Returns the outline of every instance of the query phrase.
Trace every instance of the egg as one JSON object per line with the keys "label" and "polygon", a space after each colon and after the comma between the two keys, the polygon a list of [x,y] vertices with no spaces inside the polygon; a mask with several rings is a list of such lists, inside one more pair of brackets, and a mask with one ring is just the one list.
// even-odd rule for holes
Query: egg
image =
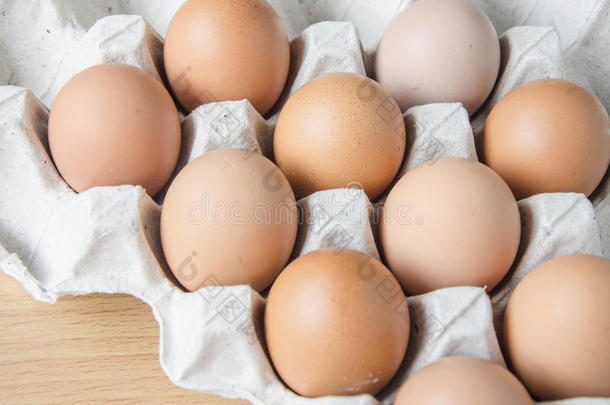
{"label": "egg", "polygon": [[191,162],[181,170],[169,187],[161,213],[161,243],[169,266],[176,279],[188,290],[193,291],[205,286],[247,284],[257,291],[262,291],[273,281],[288,261],[295,242],[298,223],[298,214],[294,195],[282,172],[268,159],[251,151],[236,149],[223,149],[205,153]]}
{"label": "egg", "polygon": [[408,379],[400,389],[393,405],[439,405],[443,404],[460,405],[487,405],[491,403],[498,405],[535,405],[526,390],[516,377],[505,368],[490,361],[472,357],[455,356],[441,359],[421,369]]}
{"label": "egg", "polygon": [[363,253],[348,249],[328,248],[309,253],[294,260],[281,273],[270,289],[264,315],[264,329],[268,350],[275,369],[284,382],[297,393],[304,396],[375,394],[389,382],[401,363],[406,351],[409,337],[409,315],[407,301],[397,281],[388,269],[379,261]]}
{"label": "egg", "polygon": [[395,17],[383,35],[378,45],[375,63],[376,78],[387,91],[396,99],[403,110],[418,105],[442,102],[461,102],[471,116],[483,104],[493,88],[498,75],[500,64],[500,47],[496,32],[489,18],[474,5],[465,0],[420,0],[409,6]]}
{"label": "egg", "polygon": [[202,104],[217,101],[248,99],[261,115],[268,112],[280,96],[287,78],[290,62],[290,51],[288,38],[280,18],[271,6],[264,0],[187,0],[179,9],[170,22],[164,44],[164,65],[173,92],[185,110],[190,111]]}
{"label": "egg", "polygon": [[610,163],[610,122],[607,112],[597,98],[586,89],[565,80],[542,79],[519,86],[499,101],[492,109],[485,124],[481,147],[484,161],[504,178],[518,199],[545,192],[578,192],[589,196],[601,181]]}
{"label": "egg", "polygon": [[376,198],[390,183],[395,176],[402,162],[406,146],[405,123],[396,102],[374,80],[352,73],[331,73],[311,80],[293,94],[280,113],[274,136],[274,151],[276,163],[286,175],[298,199],[320,190],[346,187],[363,189],[371,200]]}
{"label": "egg", "polygon": [[171,97],[160,81],[142,70],[122,64],[104,64],[91,67],[77,74],[64,85],[53,102],[49,117],[48,132],[50,151],[55,164],[62,177],[75,191],[80,192],[96,186],[110,186],[127,184],[144,186],[149,195],[154,196],[168,181],[176,165],[181,145],[181,131],[178,113]]}
{"label": "egg", "polygon": [[491,291],[505,275],[514,261],[520,242],[520,216],[516,201],[506,183],[490,168],[473,160],[458,158],[443,158],[424,163],[410,171],[397,182],[389,194],[382,211],[380,222],[380,239],[387,264],[409,294],[419,294],[445,287],[467,285],[486,287]]}
{"label": "egg", "polygon": [[504,341],[509,359],[514,371],[531,393],[539,400],[552,400],[576,397],[610,397],[610,260],[594,255],[577,254],[561,256],[545,262],[534,269],[518,284],[509,300],[504,317]]}

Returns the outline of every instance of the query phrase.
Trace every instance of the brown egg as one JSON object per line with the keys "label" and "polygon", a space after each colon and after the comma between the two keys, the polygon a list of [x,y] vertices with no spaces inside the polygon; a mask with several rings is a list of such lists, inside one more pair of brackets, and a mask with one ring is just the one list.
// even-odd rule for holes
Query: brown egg
{"label": "brown egg", "polygon": [[181,142],[181,131],[178,113],[170,95],[159,81],[147,73],[134,67],[118,64],[102,64],[87,69],[79,73],[66,83],[55,99],[50,112],[48,134],[51,154],[58,170],[65,180],[75,191],[80,192],[95,186],[108,186],[128,184],[144,186],[149,195],[154,196],[168,181],[177,163]]}
{"label": "brown egg", "polygon": [[441,102],[461,102],[471,116],[482,105],[494,87],[500,67],[500,47],[495,29],[488,17],[473,4],[465,0],[421,0],[410,5],[396,16],[385,32],[378,46],[375,64],[376,78],[391,95],[396,99],[403,110],[416,105]]}
{"label": "brown egg", "polygon": [[377,260],[358,251],[332,248],[315,251],[300,257],[287,266],[271,287],[266,307],[264,323],[266,340],[272,362],[277,372],[287,385],[299,394],[308,397],[328,395],[354,395],[364,393],[374,394],[387,384],[397,370],[405,354],[409,337],[409,313],[406,299],[398,283],[389,270]]}
{"label": "brown egg", "polygon": [[490,404],[499,405],[533,405],[534,403],[526,390],[516,377],[505,368],[493,362],[473,357],[459,357],[444,358],[421,369],[408,379],[400,389],[393,405],[486,405]]}
{"label": "brown egg", "polygon": [[265,114],[275,103],[279,97],[286,81],[290,62],[290,51],[288,38],[280,18],[271,6],[264,0],[187,0],[176,13],[168,27],[164,48],[164,59],[165,67],[173,92],[183,107],[189,111],[204,103],[219,101],[248,99],[261,114]]}
{"label": "brown egg", "polygon": [[295,243],[298,221],[298,215],[294,195],[285,177],[273,163],[261,155],[241,149],[224,149],[206,153],[188,164],[177,176],[169,187],[162,209],[161,220],[161,240],[164,253],[172,273],[185,288],[191,291],[210,285],[227,285],[248,284],[257,291],[263,290],[273,281],[288,261]]}
{"label": "brown egg", "polygon": [[292,95],[280,113],[274,137],[274,150],[276,162],[286,175],[299,199],[319,190],[347,187],[361,187],[371,200],[377,197],[390,183],[398,171],[404,155],[406,142],[404,121],[396,102],[373,80],[351,73],[332,73],[313,79]]}
{"label": "brown egg", "polygon": [[516,255],[520,240],[520,216],[516,202],[508,187],[497,174],[486,166],[473,160],[456,158],[444,158],[425,163],[410,171],[398,181],[389,194],[382,212],[380,227],[380,239],[387,264],[409,294],[419,294],[445,287],[465,285],[484,286],[491,290],[507,273]]}
{"label": "brown egg", "polygon": [[483,158],[508,184],[518,199],[545,192],[579,192],[589,196],[601,181],[610,163],[610,120],[603,106],[594,95],[585,89],[567,81],[552,79],[544,79],[527,83],[513,90],[496,104],[489,115],[485,125],[482,146]]}
{"label": "brown egg", "polygon": [[569,255],[555,258],[542,264],[533,270],[518,284],[509,301],[504,318],[504,341],[512,368],[533,396],[541,400],[551,400],[582,396],[587,397],[610,397],[610,261],[602,257],[590,255]]}

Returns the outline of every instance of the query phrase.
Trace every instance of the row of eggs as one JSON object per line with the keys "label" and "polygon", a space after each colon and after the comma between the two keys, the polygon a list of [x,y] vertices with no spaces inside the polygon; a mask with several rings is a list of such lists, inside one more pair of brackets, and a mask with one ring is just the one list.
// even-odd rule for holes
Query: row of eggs
{"label": "row of eggs", "polygon": [[[271,285],[265,316],[265,334],[270,357],[279,375],[295,391],[305,396],[376,393],[393,377],[406,352],[410,325],[404,292],[417,295],[447,286],[472,285],[493,289],[509,271],[520,244],[521,225],[516,200],[543,192],[578,192],[590,195],[600,182],[610,162],[610,124],[604,107],[590,92],[568,81],[547,79],[531,82],[515,89],[494,106],[486,122],[480,150],[486,165],[466,159],[446,158],[422,164],[396,181],[386,198],[379,226],[379,240],[387,266],[365,254],[343,249],[319,250],[288,263],[295,243],[299,218],[296,201],[317,191],[358,184],[372,201],[381,195],[393,182],[407,149],[403,111],[412,106],[434,102],[461,102],[472,116],[490,95],[500,68],[498,37],[489,19],[477,8],[464,0],[421,0],[398,14],[379,43],[375,63],[376,81],[351,73],[332,73],[315,78],[293,93],[280,112],[273,139],[274,161],[246,150],[224,149],[207,153],[186,165],[170,184],[162,207],[161,232],[163,251],[174,276],[185,289],[193,291],[208,285],[211,278],[219,285],[248,284],[259,292]],[[138,68],[106,63],[86,69],[67,82],[54,101],[49,118],[49,143],[53,160],[66,182],[78,193],[96,185],[141,184],[153,197],[172,177],[181,147],[180,119],[174,101],[162,83]],[[602,258],[575,255],[544,264],[521,283],[510,301],[505,320],[505,341],[512,366],[533,395],[545,399],[582,395],[609,396],[608,293],[610,263]],[[290,47],[281,21],[270,5],[261,0],[188,0],[177,12],[168,29],[164,50],[165,70],[174,96],[186,112],[211,101],[248,99],[262,115],[270,111],[284,89],[290,63]],[[483,362],[457,358],[443,366],[457,375],[502,376],[514,397],[505,403],[528,403],[530,397],[514,377]],[[416,383],[425,377],[411,377],[396,402],[425,403]],[[588,319],[585,332],[578,335],[559,313],[558,305],[571,295],[569,319]],[[396,300],[381,300],[370,279],[383,279]],[[401,211],[415,207],[422,223],[407,221]],[[566,371],[583,352],[595,354],[579,361],[578,374]],[[553,333],[572,339],[549,346]]]}

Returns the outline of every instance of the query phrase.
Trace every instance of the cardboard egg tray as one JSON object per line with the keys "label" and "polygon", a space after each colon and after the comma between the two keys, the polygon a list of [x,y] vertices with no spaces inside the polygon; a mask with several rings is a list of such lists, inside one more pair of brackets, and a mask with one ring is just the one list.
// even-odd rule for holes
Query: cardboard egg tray
{"label": "cardboard egg tray", "polygon": [[[576,252],[610,256],[610,183],[608,174],[592,197],[571,193],[539,194],[518,202],[522,220],[522,238],[518,256],[507,278],[490,293],[481,287],[455,287],[407,298],[412,325],[408,352],[395,378],[376,396],[301,398],[282,385],[267,357],[262,337],[262,315],[266,299],[247,286],[222,287],[211,277],[207,287],[191,294],[181,291],[168,280],[159,238],[159,220],[164,191],[152,199],[138,186],[97,187],[76,195],[62,180],[50,159],[47,137],[48,110],[59,90],[70,77],[87,67],[104,62],[119,62],[136,66],[163,80],[162,58],[163,36],[173,15],[183,1],[79,1],[40,0],[22,2],[6,1],[0,7],[0,268],[20,282],[34,299],[52,303],[64,294],[129,293],[150,305],[160,328],[159,357],[162,368],[174,384],[193,390],[246,399],[255,404],[390,404],[402,382],[421,367],[449,355],[472,355],[504,364],[499,342],[502,313],[513,288],[533,267],[553,257]],[[433,104],[413,107],[404,114],[409,148],[399,176],[421,163],[445,156],[478,159],[475,146],[489,109],[501,98],[519,84],[539,78],[566,78],[591,90],[610,109],[610,2],[594,0],[541,2],[525,0],[474,0],[488,14],[500,35],[502,62],[497,84],[483,108],[471,118],[460,104]],[[282,18],[291,39],[291,67],[284,94],[270,115],[262,118],[247,100],[209,103],[201,106],[182,119],[182,148],[176,172],[197,156],[218,148],[241,148],[270,156],[273,130],[280,107],[295,90],[314,77],[337,70],[370,75],[375,46],[391,19],[411,2],[407,1],[337,0],[272,0],[272,4]],[[299,201],[303,214],[293,258],[326,246],[353,248],[379,258],[375,237],[375,205],[360,190],[336,189],[316,193]],[[567,404],[606,404],[610,399],[578,399],[561,402]],[[392,294],[380,287],[380,294]]]}

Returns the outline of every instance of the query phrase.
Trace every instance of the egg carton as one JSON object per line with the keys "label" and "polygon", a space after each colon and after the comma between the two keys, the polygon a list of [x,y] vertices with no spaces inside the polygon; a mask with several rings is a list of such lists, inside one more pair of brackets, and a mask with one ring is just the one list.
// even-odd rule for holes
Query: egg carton
{"label": "egg carton", "polygon": [[[163,80],[162,44],[169,21],[184,0],[126,0],[84,1],[34,0],[0,2],[0,268],[18,281],[37,300],[52,303],[61,296],[100,293],[129,293],[150,305],[160,328],[159,357],[162,368],[174,385],[266,405],[390,404],[403,381],[420,368],[447,355],[470,355],[505,364],[498,339],[504,308],[515,285],[535,266],[555,256],[579,252],[610,256],[610,181],[608,173],[591,199],[576,193],[539,194],[518,202],[522,221],[521,247],[509,275],[491,292],[475,287],[453,287],[407,298],[412,321],[408,352],[394,379],[376,396],[301,398],[280,382],[267,356],[261,329],[265,298],[247,286],[222,287],[210,280],[207,288],[185,294],[168,280],[159,234],[160,208],[165,190],[152,200],[140,186],[97,187],[76,195],[64,182],[51,161],[47,137],[48,109],[66,80],[87,67],[108,61],[134,65]],[[591,90],[610,109],[610,0],[535,2],[528,0],[473,0],[490,17],[500,35],[502,59],[498,82],[483,108],[471,118],[460,104],[431,104],[411,108],[404,114],[408,139],[407,155],[397,178],[419,164],[447,156],[477,159],[475,144],[489,110],[499,99],[521,83],[541,78],[566,78]],[[247,100],[204,104],[182,119],[182,148],[176,173],[190,161],[212,149],[244,148],[270,157],[274,124],[281,106],[291,94],[310,79],[329,72],[342,71],[370,75],[376,44],[393,17],[411,2],[402,0],[271,0],[291,39],[291,68],[284,93],[274,111],[262,118]],[[335,189],[316,193],[299,201],[303,213],[293,257],[327,246],[357,249],[378,258],[375,234],[379,201],[371,203],[360,189]],[[609,404],[610,398],[579,398],[546,404]]]}

